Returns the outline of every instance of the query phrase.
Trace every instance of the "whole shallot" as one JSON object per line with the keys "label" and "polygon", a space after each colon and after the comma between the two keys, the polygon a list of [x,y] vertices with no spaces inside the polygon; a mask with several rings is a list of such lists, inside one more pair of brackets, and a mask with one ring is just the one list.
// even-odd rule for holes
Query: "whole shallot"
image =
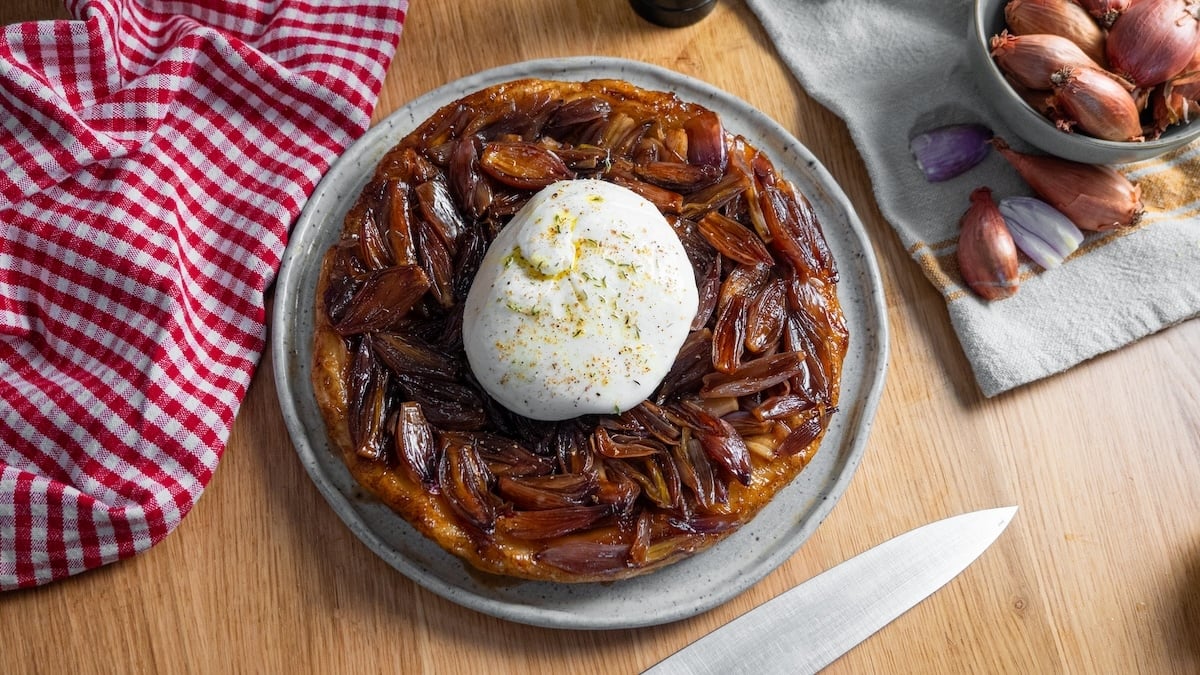
{"label": "whole shallot", "polygon": [[1101,139],[1113,141],[1144,141],[1138,107],[1129,92],[1112,77],[1099,69],[1067,67],[1053,74],[1051,80],[1055,92],[1050,104],[1056,112],[1056,125],[1065,130],[1070,130],[1076,125],[1087,134]]}
{"label": "whole shallot", "polygon": [[1105,46],[1110,70],[1128,79],[1141,88],[1148,88],[1161,83],[1181,73],[1195,57],[1200,46],[1200,0],[1137,0],[1113,24],[1107,35]]}
{"label": "whole shallot", "polygon": [[1088,56],[1101,65],[1105,64],[1104,32],[1088,12],[1072,0],[1009,0],[1005,7],[1005,17],[1010,30],[1019,35],[1050,34],[1062,36],[1077,44]]}
{"label": "whole shallot", "polygon": [[1009,297],[1017,292],[1019,285],[1016,246],[989,188],[979,187],[970,194],[971,204],[961,218],[957,254],[961,274],[968,287],[982,298],[991,301]]}
{"label": "whole shallot", "polygon": [[1061,36],[1048,34],[1015,35],[1006,30],[990,39],[991,55],[1001,70],[1015,82],[1030,89],[1039,90],[1048,90],[1052,88],[1051,77],[1057,72],[1067,67],[1100,69],[1099,65],[1072,41]]}
{"label": "whole shallot", "polygon": [[1081,230],[1104,231],[1136,225],[1144,214],[1140,187],[1130,182],[1123,174],[1108,166],[1079,163],[1051,156],[1021,153],[1010,148],[1002,138],[996,136],[992,141],[993,146],[1018,172],[1029,186],[1045,201],[1068,217]]}

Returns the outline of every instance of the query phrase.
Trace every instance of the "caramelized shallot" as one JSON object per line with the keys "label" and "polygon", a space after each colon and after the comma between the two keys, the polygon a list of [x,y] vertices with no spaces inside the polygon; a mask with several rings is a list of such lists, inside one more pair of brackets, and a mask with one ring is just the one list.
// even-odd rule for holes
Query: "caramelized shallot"
{"label": "caramelized shallot", "polygon": [[334,327],[343,336],[375,330],[387,329],[412,309],[430,287],[429,279],[419,266],[400,265],[369,273]]}
{"label": "caramelized shallot", "polygon": [[408,200],[410,192],[408,184],[397,180],[391,180],[388,185],[388,240],[394,262],[399,265],[413,265],[417,263],[412,225],[411,207]]}
{"label": "caramelized shallot", "polygon": [[348,411],[348,429],[355,452],[361,458],[372,460],[382,459],[384,451],[384,431],[385,421],[389,413],[387,392],[389,381],[388,372],[373,358],[369,335],[360,341],[350,366],[346,385],[354,395],[353,404]]}
{"label": "caramelized shallot", "polygon": [[698,222],[698,229],[708,243],[724,256],[745,264],[754,265],[758,264],[771,265],[774,261],[769,251],[755,233],[740,223],[716,211],[711,211]]}
{"label": "caramelized shallot", "polygon": [[386,194],[386,182],[376,181],[364,188],[364,194],[372,197],[357,203],[347,215],[347,220],[359,220],[359,258],[368,269],[384,269],[392,264],[392,254],[380,225],[380,205]]}
{"label": "caramelized shallot", "polygon": [[819,410],[812,410],[804,421],[795,427],[789,435],[777,449],[777,454],[786,456],[810,451],[812,441],[816,438],[827,423],[830,415],[836,412],[836,407]]}
{"label": "caramelized shallot", "polygon": [[767,186],[760,193],[760,204],[772,246],[792,263],[792,268],[805,275],[820,273],[836,281],[837,272],[821,231],[821,225],[811,204],[803,194],[795,194],[788,190]]}
{"label": "caramelized shallot", "polygon": [[711,185],[721,178],[721,172],[714,167],[671,161],[654,161],[641,162],[635,166],[634,171],[639,178],[657,186],[676,192],[693,192]]}
{"label": "caramelized shallot", "polygon": [[711,344],[712,367],[721,372],[732,372],[740,366],[746,339],[747,299],[742,296],[736,296],[731,301],[718,311]]}
{"label": "caramelized shallot", "polygon": [[768,398],[760,405],[751,411],[753,416],[761,420],[767,420],[782,419],[808,410],[814,407],[815,403],[809,397],[792,394]]}
{"label": "caramelized shallot", "polygon": [[780,279],[772,279],[747,308],[745,346],[749,352],[757,354],[769,351],[778,344],[782,334],[787,292],[786,283]]}
{"label": "caramelized shallot", "polygon": [[416,223],[416,240],[419,252],[418,260],[429,281],[429,291],[442,307],[450,307],[454,301],[452,252],[448,249],[446,241],[439,233],[439,228],[423,218]]}
{"label": "caramelized shallot", "polygon": [[712,415],[702,407],[690,401],[684,401],[678,409],[683,424],[691,428],[706,454],[711,460],[725,469],[743,485],[749,485],[751,478],[751,469],[748,449],[740,435],[725,421]]}
{"label": "caramelized shallot", "polygon": [[493,531],[499,512],[489,489],[490,473],[480,457],[473,443],[467,438],[453,434],[444,434],[442,438],[441,457],[438,468],[438,483],[441,491],[452,508],[466,521],[487,534]]}
{"label": "caramelized shallot", "polygon": [[458,376],[460,368],[451,358],[427,345],[421,344],[411,336],[405,336],[398,333],[381,331],[372,334],[372,345],[375,355],[394,372],[400,374],[426,377],[438,379],[453,380]]}
{"label": "caramelized shallot", "polygon": [[501,183],[518,189],[533,190],[545,187],[556,181],[573,178],[574,174],[557,155],[538,144],[526,142],[497,142],[485,143],[479,158],[479,164],[482,170]]}
{"label": "caramelized shallot", "polygon": [[440,177],[423,183],[415,187],[416,201],[424,220],[441,239],[447,251],[452,255],[456,249],[458,236],[465,226],[464,220],[456,207],[445,180]]}
{"label": "caramelized shallot", "polygon": [[569,505],[557,508],[529,511],[516,511],[499,519],[497,523],[505,532],[512,536],[524,539],[548,539],[559,537],[589,528],[602,518],[609,514],[610,508],[604,505],[588,506]]}
{"label": "caramelized shallot", "polygon": [[474,218],[480,217],[490,204],[490,191],[479,172],[479,148],[481,144],[477,137],[463,139],[456,143],[449,159],[448,170],[452,192],[459,203],[464,205],[469,215]]}
{"label": "caramelized shallot", "polygon": [[400,406],[393,435],[396,449],[400,464],[413,480],[425,486],[429,491],[440,490],[437,486],[437,471],[438,459],[432,429],[422,413],[420,405],[414,402],[403,402]]}
{"label": "caramelized shallot", "polygon": [[687,160],[693,164],[716,168],[720,172],[725,171],[727,160],[726,142],[724,128],[718,115],[711,111],[705,111],[686,121],[683,126],[687,140]]}
{"label": "caramelized shallot", "polygon": [[564,540],[548,545],[534,556],[536,561],[573,574],[582,575],[598,575],[609,574],[626,568],[631,544],[621,543],[608,543],[597,541],[582,541]]}
{"label": "caramelized shallot", "polygon": [[805,367],[805,354],[797,352],[784,352],[762,357],[743,364],[731,373],[714,372],[704,377],[704,385],[699,394],[704,398],[714,398],[728,396],[743,396],[760,392],[772,386],[779,384],[804,371]]}

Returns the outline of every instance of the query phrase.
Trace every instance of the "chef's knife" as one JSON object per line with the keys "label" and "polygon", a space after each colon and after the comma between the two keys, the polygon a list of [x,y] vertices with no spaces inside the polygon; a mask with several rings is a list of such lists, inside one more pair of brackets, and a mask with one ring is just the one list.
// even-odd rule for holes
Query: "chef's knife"
{"label": "chef's knife", "polygon": [[701,638],[646,671],[645,675],[750,673],[754,675],[784,674],[793,675],[817,672],[950,581],[986,550],[1005,528],[1018,508],[1014,506],[971,512],[931,523],[900,535],[802,583]]}

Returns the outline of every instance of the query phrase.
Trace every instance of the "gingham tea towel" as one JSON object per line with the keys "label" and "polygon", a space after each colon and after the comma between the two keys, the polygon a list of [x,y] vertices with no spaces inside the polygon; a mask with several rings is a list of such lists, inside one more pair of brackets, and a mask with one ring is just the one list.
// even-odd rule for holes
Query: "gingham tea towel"
{"label": "gingham tea towel", "polygon": [[265,342],[264,290],[274,280],[293,220],[331,161],[366,129],[405,19],[407,0],[72,0],[67,3],[73,19],[4,26],[0,49],[0,590],[38,585],[143,552],[173,530],[196,502],[212,475]]}

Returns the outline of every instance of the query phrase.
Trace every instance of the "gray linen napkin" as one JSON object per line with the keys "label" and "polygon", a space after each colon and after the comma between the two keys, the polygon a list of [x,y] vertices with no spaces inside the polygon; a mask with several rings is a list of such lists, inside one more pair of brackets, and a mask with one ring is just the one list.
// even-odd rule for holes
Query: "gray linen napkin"
{"label": "gray linen napkin", "polygon": [[935,0],[747,0],[805,91],[845,121],[870,175],[880,210],[895,229],[900,240],[947,301],[949,315],[983,394],[989,397],[1058,372],[1200,313],[1200,143],[1167,158],[1117,167],[1141,185],[1148,213],[1139,228],[1122,233],[1090,234],[1079,251],[1058,268],[1046,272],[1030,261],[1022,262],[1022,287],[1014,297],[991,304],[977,299],[961,284],[954,253],[959,221],[974,187],[991,186],[996,197],[1032,193],[998,153],[992,152],[980,166],[945,183],[928,184],[909,153],[908,140],[918,133],[947,123],[982,122],[1019,150],[1030,150],[993,115],[971,81],[967,49],[971,2]]}

